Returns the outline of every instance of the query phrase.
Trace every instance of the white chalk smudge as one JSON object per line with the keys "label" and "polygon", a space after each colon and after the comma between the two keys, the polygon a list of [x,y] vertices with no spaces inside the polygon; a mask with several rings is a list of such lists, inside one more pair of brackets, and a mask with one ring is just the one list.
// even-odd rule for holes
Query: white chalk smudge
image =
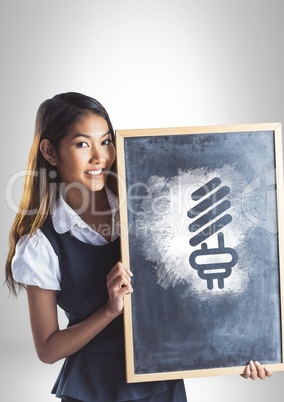
{"label": "white chalk smudge", "polygon": [[[242,292],[246,288],[250,267],[245,263],[249,252],[243,242],[254,224],[242,212],[242,205],[241,193],[247,184],[232,166],[226,165],[221,169],[216,169],[212,171],[201,169],[186,171],[179,171],[178,175],[170,179],[163,177],[151,176],[147,183],[148,192],[151,196],[142,200],[141,206],[142,210],[137,219],[137,224],[143,226],[148,229],[140,234],[145,259],[151,262],[156,271],[158,284],[164,288],[175,287],[179,282],[188,285],[188,292],[204,297],[215,295],[234,294]],[[207,287],[207,281],[200,278],[197,271],[189,265],[189,256],[193,251],[200,248],[200,244],[195,247],[190,246],[189,241],[192,236],[187,227],[192,220],[187,217],[187,211],[199,202],[191,200],[191,193],[215,177],[220,177],[222,186],[230,187],[230,192],[226,198],[231,201],[231,206],[228,212],[232,217],[232,221],[221,230],[224,235],[225,246],[235,249],[238,253],[239,262],[232,269],[232,274],[226,279],[224,288],[220,289],[215,285],[211,291]],[[205,241],[209,249],[218,247],[217,232]]]}

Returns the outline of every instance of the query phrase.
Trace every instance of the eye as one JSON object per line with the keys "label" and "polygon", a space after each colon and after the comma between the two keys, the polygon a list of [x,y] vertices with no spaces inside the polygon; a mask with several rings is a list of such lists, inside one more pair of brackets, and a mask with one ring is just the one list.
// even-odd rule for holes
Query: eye
{"label": "eye", "polygon": [[109,145],[113,142],[112,141],[111,139],[107,139],[103,141],[102,144],[103,145]]}
{"label": "eye", "polygon": [[84,141],[77,143],[76,146],[78,148],[83,148],[88,147],[88,144]]}

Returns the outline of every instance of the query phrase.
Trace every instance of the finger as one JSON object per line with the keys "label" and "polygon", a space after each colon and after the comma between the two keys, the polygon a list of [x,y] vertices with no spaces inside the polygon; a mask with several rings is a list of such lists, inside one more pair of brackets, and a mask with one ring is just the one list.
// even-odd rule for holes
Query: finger
{"label": "finger", "polygon": [[131,284],[127,284],[129,285],[125,285],[121,287],[121,293],[122,297],[128,294],[134,293],[133,292],[133,288]]}
{"label": "finger", "polygon": [[244,372],[241,376],[246,379],[248,379],[250,376],[251,375],[249,363],[245,368]]}
{"label": "finger", "polygon": [[257,371],[257,375],[260,379],[264,380],[266,378],[266,374],[263,366],[257,361],[256,360],[255,365]]}
{"label": "finger", "polygon": [[122,269],[120,265],[120,263],[117,263],[111,270],[107,275],[107,281],[110,281],[114,279],[112,278],[116,278],[119,272],[123,270]]}
{"label": "finger", "polygon": [[128,267],[126,267],[120,260],[113,268],[110,272],[109,274],[111,274],[113,272],[118,268],[124,270],[130,277],[134,275],[133,274]]}
{"label": "finger", "polygon": [[265,370],[266,377],[268,377],[268,378],[272,376],[273,373],[272,370],[271,371],[268,367],[264,367],[264,372]]}
{"label": "finger", "polygon": [[258,373],[258,377],[262,379],[265,379],[267,376],[268,378],[272,376],[273,372],[266,366],[265,367],[258,362],[256,360],[255,365]]}
{"label": "finger", "polygon": [[128,279],[125,275],[121,275],[117,280],[116,282],[118,283],[120,288],[125,288],[131,286],[129,278]]}
{"label": "finger", "polygon": [[127,288],[127,290],[132,289],[131,282],[131,278],[127,277],[129,276],[123,273],[122,273],[118,275],[113,281],[111,280],[107,282],[107,287],[109,292],[118,292],[122,289]]}
{"label": "finger", "polygon": [[127,278],[122,276],[118,276],[114,281],[110,283],[108,281],[107,286],[109,295],[113,295],[115,297],[116,295],[120,297],[122,293],[125,293],[125,291],[133,289],[132,288],[130,281]]}
{"label": "finger", "polygon": [[121,287],[121,288],[131,283],[131,279],[126,273],[122,271],[118,271],[115,275],[111,276],[109,280],[107,282],[107,288],[109,289],[115,286]]}
{"label": "finger", "polygon": [[129,278],[133,276],[132,272],[124,265],[120,262],[118,262],[112,269],[107,276],[107,281],[112,281],[117,277],[123,273],[127,275]]}
{"label": "finger", "polygon": [[111,271],[107,276],[107,283],[111,284],[110,285],[118,278],[122,277],[122,276],[126,278],[128,281],[131,280],[131,277],[121,264],[117,264]]}
{"label": "finger", "polygon": [[258,374],[257,370],[253,361],[250,361],[249,363],[250,369],[250,373],[251,371],[250,377],[252,380],[256,380],[258,376]]}
{"label": "finger", "polygon": [[121,281],[117,280],[113,286],[108,289],[109,299],[111,302],[112,303],[116,303],[120,300],[122,300],[125,295],[133,292],[133,288],[132,288],[131,284],[123,284]]}

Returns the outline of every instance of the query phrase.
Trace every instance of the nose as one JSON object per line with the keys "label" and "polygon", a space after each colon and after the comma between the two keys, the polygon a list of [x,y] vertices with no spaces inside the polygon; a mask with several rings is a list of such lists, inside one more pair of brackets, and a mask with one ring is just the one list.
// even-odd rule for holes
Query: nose
{"label": "nose", "polygon": [[106,160],[105,156],[103,151],[96,148],[94,148],[90,157],[90,163],[93,164],[100,164],[105,162]]}

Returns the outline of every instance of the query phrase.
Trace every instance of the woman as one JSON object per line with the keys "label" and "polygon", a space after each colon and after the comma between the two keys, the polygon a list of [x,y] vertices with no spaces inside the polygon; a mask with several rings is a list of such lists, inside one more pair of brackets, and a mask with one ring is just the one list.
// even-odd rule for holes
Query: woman
{"label": "woman", "polygon": [[[11,231],[10,240],[10,250],[6,267],[6,282],[15,295],[22,286],[27,289],[31,325],[35,346],[39,357],[43,362],[52,363],[65,358],[64,364],[52,391],[58,397],[68,401],[105,402],[125,401],[186,402],[186,396],[183,381],[161,381],[145,383],[127,384],[125,377],[124,343],[122,313],[124,296],[132,292],[131,280],[132,272],[120,262],[119,226],[117,197],[111,189],[110,179],[115,179],[114,165],[115,159],[114,132],[108,114],[101,104],[93,98],[77,93],[59,94],[41,104],[37,114],[34,139],[29,156],[28,169],[22,200]],[[250,362],[242,376],[254,378],[270,376],[271,372],[257,363]],[[57,317],[57,304],[65,310],[69,323],[67,329],[60,329]]]}

